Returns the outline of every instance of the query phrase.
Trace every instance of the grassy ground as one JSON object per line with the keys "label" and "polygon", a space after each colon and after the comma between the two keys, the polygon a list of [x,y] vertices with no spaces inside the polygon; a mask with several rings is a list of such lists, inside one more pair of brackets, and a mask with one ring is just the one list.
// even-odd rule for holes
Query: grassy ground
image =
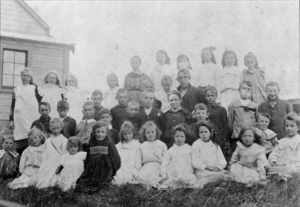
{"label": "grassy ground", "polygon": [[197,207],[195,206],[208,207],[212,206],[229,207],[239,206],[242,207],[300,207],[300,181],[299,177],[290,178],[287,182],[277,181],[274,177],[268,185],[264,186],[245,187],[245,185],[231,181],[221,181],[209,184],[202,189],[186,189],[168,190],[146,189],[139,185],[133,185],[129,184],[118,187],[109,185],[105,187],[99,192],[92,194],[79,194],[75,192],[62,192],[56,188],[51,188],[44,190],[38,190],[32,187],[26,189],[12,190],[5,187],[5,183],[0,183],[0,199],[16,202],[28,206],[72,206],[85,207],[108,206],[124,206],[128,207],[137,206],[149,207],[170,206],[178,206],[182,207],[187,206]]}

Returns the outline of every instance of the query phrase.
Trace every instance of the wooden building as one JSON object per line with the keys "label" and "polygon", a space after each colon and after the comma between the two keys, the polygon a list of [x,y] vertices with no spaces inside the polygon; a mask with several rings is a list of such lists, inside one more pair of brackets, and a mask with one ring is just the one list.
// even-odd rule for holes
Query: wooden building
{"label": "wooden building", "polygon": [[46,73],[52,70],[57,72],[62,83],[63,77],[69,72],[69,57],[70,51],[74,52],[74,44],[64,42],[57,39],[50,35],[50,28],[45,21],[43,21],[35,11],[26,4],[24,0],[1,0],[0,9],[0,63],[0,126],[5,122],[7,122],[9,117],[12,94],[14,87],[21,84],[20,71],[26,67],[31,68],[33,72],[34,82],[39,85],[43,85],[43,79]]}

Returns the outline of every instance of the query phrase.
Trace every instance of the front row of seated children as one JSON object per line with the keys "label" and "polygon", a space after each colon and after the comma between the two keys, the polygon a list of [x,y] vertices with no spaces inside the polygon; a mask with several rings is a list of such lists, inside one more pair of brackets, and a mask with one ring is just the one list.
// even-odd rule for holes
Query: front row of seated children
{"label": "front row of seated children", "polygon": [[[3,148],[0,152],[0,176],[3,180],[8,177],[14,177],[19,171],[22,175],[7,185],[14,189],[34,185],[38,188],[57,186],[65,191],[75,187],[80,191],[98,190],[105,183],[123,184],[128,183],[139,183],[162,188],[196,187],[201,188],[206,184],[220,179],[229,178],[251,186],[256,183],[265,184],[267,175],[277,174],[284,180],[294,174],[299,174],[300,170],[300,117],[294,113],[289,113],[284,121],[287,137],[280,140],[266,160],[266,148],[258,144],[260,140],[254,128],[242,128],[238,136],[236,148],[229,163],[229,172],[225,171],[226,162],[221,149],[215,140],[216,139],[213,126],[210,122],[205,121],[198,123],[197,128],[199,139],[194,142],[192,146],[185,144],[187,133],[185,126],[181,124],[173,128],[172,134],[174,141],[173,145],[168,151],[166,144],[159,140],[161,132],[154,122],[148,121],[143,125],[140,131],[140,142],[134,139],[134,126],[129,122],[124,122],[121,127],[120,140],[116,147],[110,137],[108,125],[100,121],[93,125],[90,142],[83,147],[85,152],[79,152],[81,148],[81,141],[75,137],[70,137],[68,141],[61,133],[62,123],[59,119],[52,119],[50,123],[51,137],[44,142],[45,136],[39,129],[33,128],[29,133],[30,146],[22,154],[20,165],[17,165],[19,157],[13,147],[13,136],[4,137]],[[264,127],[260,125],[260,130],[264,132]],[[263,119],[263,115],[258,120]]]}

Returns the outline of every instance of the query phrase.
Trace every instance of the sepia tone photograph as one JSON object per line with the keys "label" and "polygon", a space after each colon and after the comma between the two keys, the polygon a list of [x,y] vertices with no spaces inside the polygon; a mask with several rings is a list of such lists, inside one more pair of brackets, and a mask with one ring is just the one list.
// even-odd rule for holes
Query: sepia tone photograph
{"label": "sepia tone photograph", "polygon": [[236,0],[162,1],[42,0],[0,0],[0,206],[168,206],[239,207],[270,206],[287,207],[300,206],[300,101],[299,24],[299,1],[240,1]]}

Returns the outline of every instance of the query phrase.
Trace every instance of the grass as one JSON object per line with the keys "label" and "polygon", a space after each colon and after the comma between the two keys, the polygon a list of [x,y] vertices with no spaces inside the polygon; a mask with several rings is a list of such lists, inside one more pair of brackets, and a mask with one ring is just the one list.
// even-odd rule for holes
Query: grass
{"label": "grass", "polygon": [[245,207],[295,207],[300,206],[300,178],[295,176],[286,182],[279,181],[274,178],[265,186],[261,186],[257,185],[252,187],[246,187],[245,185],[232,181],[219,181],[208,185],[201,189],[185,189],[167,190],[147,189],[140,185],[127,184],[119,187],[111,185],[106,186],[98,192],[93,194],[80,194],[73,191],[67,192],[63,192],[56,188],[50,188],[43,190],[39,190],[33,187],[25,189],[12,190],[5,187],[7,182],[0,184],[0,198],[6,200],[29,206],[63,206],[85,207],[108,206],[119,206],[134,207],[132,206],[155,207],[166,206],[195,207],[199,206],[204,207],[218,206],[223,207],[232,207],[236,206]]}

